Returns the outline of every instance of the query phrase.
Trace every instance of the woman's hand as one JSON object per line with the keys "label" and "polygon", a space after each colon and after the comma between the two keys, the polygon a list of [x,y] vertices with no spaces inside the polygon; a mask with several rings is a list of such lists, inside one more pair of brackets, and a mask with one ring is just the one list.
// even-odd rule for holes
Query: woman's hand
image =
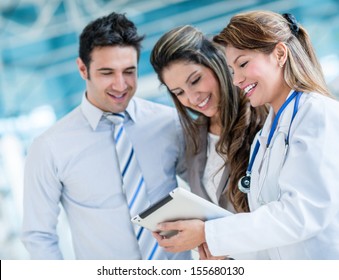
{"label": "woman's hand", "polygon": [[162,223],[158,225],[158,230],[162,232],[163,231],[168,231],[175,230],[179,232],[175,235],[167,238],[159,234],[160,233],[153,232],[153,235],[157,240],[160,246],[165,248],[166,251],[174,253],[193,249],[197,247],[202,244],[205,240],[204,222],[200,220],[194,219],[196,220],[181,220],[174,222],[168,222]]}
{"label": "woman's hand", "polygon": [[198,247],[199,257],[200,260],[224,260],[229,258],[226,256],[212,256],[208,248],[208,246],[206,242],[204,242]]}

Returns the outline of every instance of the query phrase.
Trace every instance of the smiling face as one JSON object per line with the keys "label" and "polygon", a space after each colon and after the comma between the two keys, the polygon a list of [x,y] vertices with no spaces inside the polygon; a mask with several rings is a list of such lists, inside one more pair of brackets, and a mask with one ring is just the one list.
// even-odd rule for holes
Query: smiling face
{"label": "smiling face", "polygon": [[212,71],[208,68],[202,65],[190,62],[177,61],[177,62],[172,63],[163,70],[162,76],[164,82],[173,95],[174,94],[181,104],[187,107],[199,112],[212,119],[217,119],[219,114],[220,91],[218,82]]}
{"label": "smiling face", "polygon": [[243,91],[249,99],[252,106],[255,107],[268,103],[272,106],[276,113],[286,99],[290,89],[286,83],[283,76],[283,68],[279,66],[279,64],[283,65],[286,61],[284,56],[281,56],[281,51],[278,45],[271,54],[266,54],[252,50],[241,50],[229,45],[226,48],[226,55],[229,66],[233,75],[233,83]]}
{"label": "smiling face", "polygon": [[82,78],[86,80],[86,90],[88,100],[95,106],[105,112],[112,112],[116,113],[124,111],[135,92],[137,87],[137,51],[132,47],[109,46],[107,47],[95,48],[91,55],[91,60],[89,69],[90,73],[79,57],[77,61],[78,67]]}

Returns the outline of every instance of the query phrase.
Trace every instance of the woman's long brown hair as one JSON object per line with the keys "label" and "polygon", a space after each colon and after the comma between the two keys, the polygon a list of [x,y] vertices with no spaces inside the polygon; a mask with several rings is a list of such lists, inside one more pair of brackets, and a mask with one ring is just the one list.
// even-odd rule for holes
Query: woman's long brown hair
{"label": "woman's long brown hair", "polygon": [[[267,115],[267,107],[252,108],[247,98],[242,95],[232,84],[232,78],[227,65],[223,47],[220,45],[211,41],[195,28],[191,26],[182,26],[174,29],[164,34],[159,40],[154,47],[151,54],[151,63],[161,83],[165,85],[162,75],[164,69],[174,62],[194,63],[202,65],[212,70],[216,79],[218,80],[220,88],[220,109],[221,131],[220,138],[216,146],[217,151],[226,161],[224,166],[230,169],[230,176],[226,194],[237,212],[249,212],[247,195],[239,191],[238,186],[238,182],[241,177],[245,175],[249,158],[251,144],[256,134],[262,127]],[[187,143],[188,153],[193,154],[197,153],[201,145],[199,138],[199,126],[208,124],[208,118],[198,112],[185,107],[179,101],[176,96],[169,91],[177,109],[185,132]]]}

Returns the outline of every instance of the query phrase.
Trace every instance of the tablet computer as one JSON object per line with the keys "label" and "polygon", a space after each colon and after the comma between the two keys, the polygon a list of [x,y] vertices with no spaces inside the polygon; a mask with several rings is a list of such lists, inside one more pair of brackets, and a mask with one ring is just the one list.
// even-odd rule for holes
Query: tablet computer
{"label": "tablet computer", "polygon": [[[135,223],[152,231],[157,231],[157,224],[163,222],[190,219],[199,219],[204,221],[224,217],[232,214],[232,213],[209,201],[204,199],[184,188],[178,187],[172,191],[166,196],[148,208],[131,219],[132,222]],[[174,235],[176,232],[173,231],[169,232],[161,232],[160,234],[168,236]]]}

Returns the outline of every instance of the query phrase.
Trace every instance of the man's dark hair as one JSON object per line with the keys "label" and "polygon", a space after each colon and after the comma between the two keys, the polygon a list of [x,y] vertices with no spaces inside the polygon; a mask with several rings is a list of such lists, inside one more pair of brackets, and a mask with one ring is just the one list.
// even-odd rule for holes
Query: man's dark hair
{"label": "man's dark hair", "polygon": [[90,64],[91,58],[91,54],[94,48],[98,47],[113,46],[130,46],[136,48],[138,60],[140,56],[141,42],[145,36],[139,36],[135,25],[132,21],[128,20],[125,14],[119,14],[114,12],[106,16],[102,17],[95,20],[91,22],[85,27],[80,36],[79,52],[79,56],[88,69]]}

